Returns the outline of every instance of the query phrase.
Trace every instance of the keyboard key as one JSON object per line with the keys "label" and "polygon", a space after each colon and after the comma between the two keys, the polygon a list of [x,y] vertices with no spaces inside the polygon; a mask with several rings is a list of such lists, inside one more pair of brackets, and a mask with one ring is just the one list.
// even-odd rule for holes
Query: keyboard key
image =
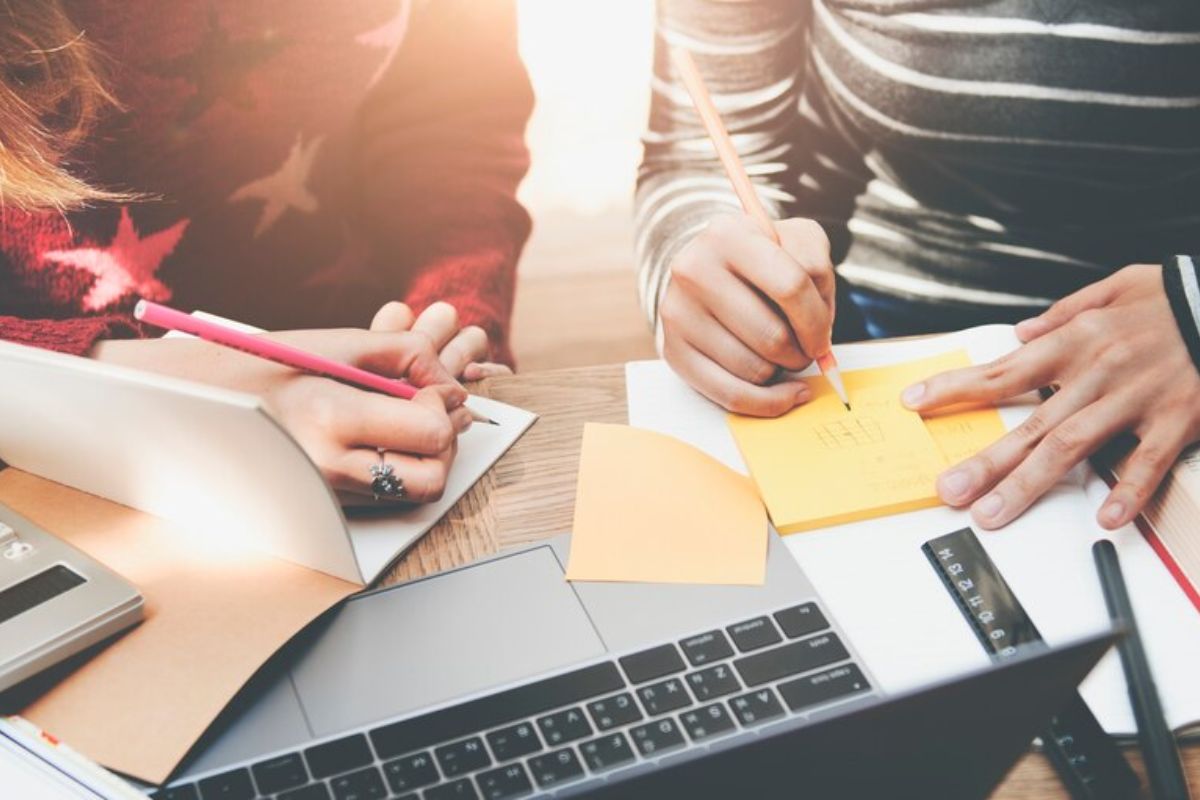
{"label": "keyboard key", "polygon": [[505,761],[530,754],[542,749],[542,744],[533,725],[527,721],[522,723],[487,734],[487,740],[497,761]]}
{"label": "keyboard key", "polygon": [[262,761],[252,766],[253,777],[260,793],[265,794],[273,794],[305,784],[308,780],[308,775],[299,752]]}
{"label": "keyboard key", "polygon": [[446,777],[453,777],[488,766],[492,763],[482,740],[478,737],[474,737],[462,741],[439,747],[434,750],[437,761]]}
{"label": "keyboard key", "polygon": [[333,800],[326,783],[322,783],[312,784],[298,789],[287,791],[277,796],[275,800]]}
{"label": "keyboard key", "polygon": [[728,702],[734,714],[744,726],[752,726],[784,714],[784,710],[771,688],[765,688],[733,698]]}
{"label": "keyboard key", "polygon": [[775,620],[788,638],[796,638],[814,633],[829,627],[826,619],[815,603],[811,602],[779,611],[774,614]]}
{"label": "keyboard key", "polygon": [[555,746],[591,735],[593,731],[582,710],[577,707],[539,718],[537,722],[548,746]]}
{"label": "keyboard key", "polygon": [[153,800],[199,800],[199,794],[195,784],[186,784],[181,786],[160,790],[152,795]]}
{"label": "keyboard key", "polygon": [[388,795],[378,769],[373,766],[372,767],[336,777],[330,783],[336,800],[380,800]]}
{"label": "keyboard key", "polygon": [[593,772],[599,772],[610,769],[633,760],[635,756],[624,734],[617,732],[584,743],[579,746],[584,761]]}
{"label": "keyboard key", "polygon": [[479,795],[473,782],[468,778],[462,778],[425,790],[423,796],[427,800],[479,800]]}
{"label": "keyboard key", "polygon": [[205,800],[254,800],[256,793],[248,770],[244,769],[235,770],[201,780],[198,784],[201,797]]}
{"label": "keyboard key", "polygon": [[534,778],[540,788],[546,789],[577,778],[584,774],[583,767],[573,749],[566,748],[529,759],[527,763]]}
{"label": "keyboard key", "polygon": [[615,727],[625,725],[642,719],[642,715],[630,693],[622,693],[615,696],[592,702],[588,706],[588,710],[598,730],[603,732]]}
{"label": "keyboard key", "polygon": [[778,690],[791,710],[795,711],[837,698],[869,690],[870,685],[856,665],[848,664],[792,680],[778,685]]}
{"label": "keyboard key", "polygon": [[829,633],[794,642],[766,651],[737,659],[734,664],[747,686],[755,686],[814,669],[850,657],[836,634]]}
{"label": "keyboard key", "polygon": [[628,731],[630,736],[641,755],[648,758],[660,753],[681,747],[685,745],[684,736],[672,718],[665,718],[656,721],[633,727]]}
{"label": "keyboard key", "polygon": [[485,800],[506,800],[532,794],[533,788],[525,769],[521,764],[513,764],[507,766],[481,773],[475,777],[480,790]]}
{"label": "keyboard key", "polygon": [[691,637],[680,642],[680,646],[686,658],[694,668],[709,663],[727,658],[733,655],[733,650],[723,632],[719,630],[715,630]]}
{"label": "keyboard key", "polygon": [[444,709],[376,728],[369,733],[380,758],[391,758],[508,724],[563,706],[583,702],[624,689],[626,684],[615,664],[611,662],[602,662],[567,673],[531,683]]}
{"label": "keyboard key", "polygon": [[320,779],[368,765],[374,760],[365,736],[358,734],[308,748],[303,752],[313,778]]}
{"label": "keyboard key", "polygon": [[687,684],[698,701],[702,702],[740,691],[742,687],[730,666],[726,664],[719,664],[709,668],[688,674],[686,678]]}
{"label": "keyboard key", "polygon": [[680,716],[681,724],[695,743],[711,737],[735,729],[735,724],[723,705],[718,702],[701,708],[688,711]]}
{"label": "keyboard key", "polygon": [[782,638],[768,616],[763,616],[729,626],[727,630],[734,643],[741,652],[750,652],[780,642]]}
{"label": "keyboard key", "polygon": [[638,695],[648,715],[653,716],[673,711],[691,704],[691,699],[683,685],[677,677],[662,682],[642,687],[637,690]]}
{"label": "keyboard key", "polygon": [[438,781],[440,777],[431,755],[427,752],[421,752],[383,763],[383,773],[393,794],[424,787]]}
{"label": "keyboard key", "polygon": [[677,650],[673,644],[666,644],[620,658],[619,661],[629,680],[634,683],[641,683],[684,670],[685,665]]}

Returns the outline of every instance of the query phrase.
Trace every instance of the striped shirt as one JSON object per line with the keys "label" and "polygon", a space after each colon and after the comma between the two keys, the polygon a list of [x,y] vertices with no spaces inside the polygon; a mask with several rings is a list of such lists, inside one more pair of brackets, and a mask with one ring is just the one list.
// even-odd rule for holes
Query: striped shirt
{"label": "striped shirt", "polygon": [[636,199],[640,299],[652,324],[669,278],[670,259],[708,220],[738,204],[667,55],[668,44],[691,50],[764,201],[777,216],[815,218],[829,233],[838,274],[864,314],[870,335],[918,333],[1032,316],[1059,298],[1130,263],[1159,262],[1168,254],[1200,251],[1200,0],[659,0],[652,106]]}

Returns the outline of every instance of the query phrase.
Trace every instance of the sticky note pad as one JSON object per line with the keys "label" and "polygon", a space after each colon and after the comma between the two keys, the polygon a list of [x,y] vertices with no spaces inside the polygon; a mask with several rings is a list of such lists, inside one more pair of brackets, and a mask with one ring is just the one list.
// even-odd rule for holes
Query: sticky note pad
{"label": "sticky note pad", "polygon": [[852,407],[848,412],[824,377],[806,378],[813,390],[813,400],[778,418],[764,419],[730,415],[728,423],[777,529],[786,534],[938,505],[935,484],[939,472],[978,451],[1003,435],[1006,430],[995,408],[952,410],[927,420],[903,407],[898,396],[905,386],[942,371],[971,364],[965,352],[955,352],[919,361],[842,373]]}
{"label": "sticky note pad", "polygon": [[768,529],[765,511],[752,482],[692,446],[660,433],[619,425],[588,423],[584,430],[567,578],[572,580],[761,585],[765,578]]}

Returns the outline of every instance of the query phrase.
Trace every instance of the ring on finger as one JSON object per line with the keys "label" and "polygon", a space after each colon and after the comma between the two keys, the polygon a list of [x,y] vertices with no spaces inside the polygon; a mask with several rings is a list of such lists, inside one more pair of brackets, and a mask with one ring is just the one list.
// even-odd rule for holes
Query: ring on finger
{"label": "ring on finger", "polygon": [[398,500],[404,498],[407,492],[402,479],[396,475],[392,466],[386,462],[386,454],[384,450],[378,451],[379,463],[371,465],[369,469],[371,476],[371,490],[375,501],[386,500]]}

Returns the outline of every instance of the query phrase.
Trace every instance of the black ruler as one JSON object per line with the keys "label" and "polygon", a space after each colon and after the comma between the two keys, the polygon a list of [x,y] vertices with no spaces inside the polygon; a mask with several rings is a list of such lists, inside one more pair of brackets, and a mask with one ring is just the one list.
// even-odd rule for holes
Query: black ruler
{"label": "black ruler", "polygon": [[[996,663],[1019,653],[1048,648],[1038,630],[970,527],[925,542],[922,549],[987,653]],[[1121,800],[1137,796],[1139,781],[1113,740],[1104,731],[1082,698],[1076,692],[1069,703],[1054,717],[1040,734],[1045,752],[1072,796],[1078,800]]]}

